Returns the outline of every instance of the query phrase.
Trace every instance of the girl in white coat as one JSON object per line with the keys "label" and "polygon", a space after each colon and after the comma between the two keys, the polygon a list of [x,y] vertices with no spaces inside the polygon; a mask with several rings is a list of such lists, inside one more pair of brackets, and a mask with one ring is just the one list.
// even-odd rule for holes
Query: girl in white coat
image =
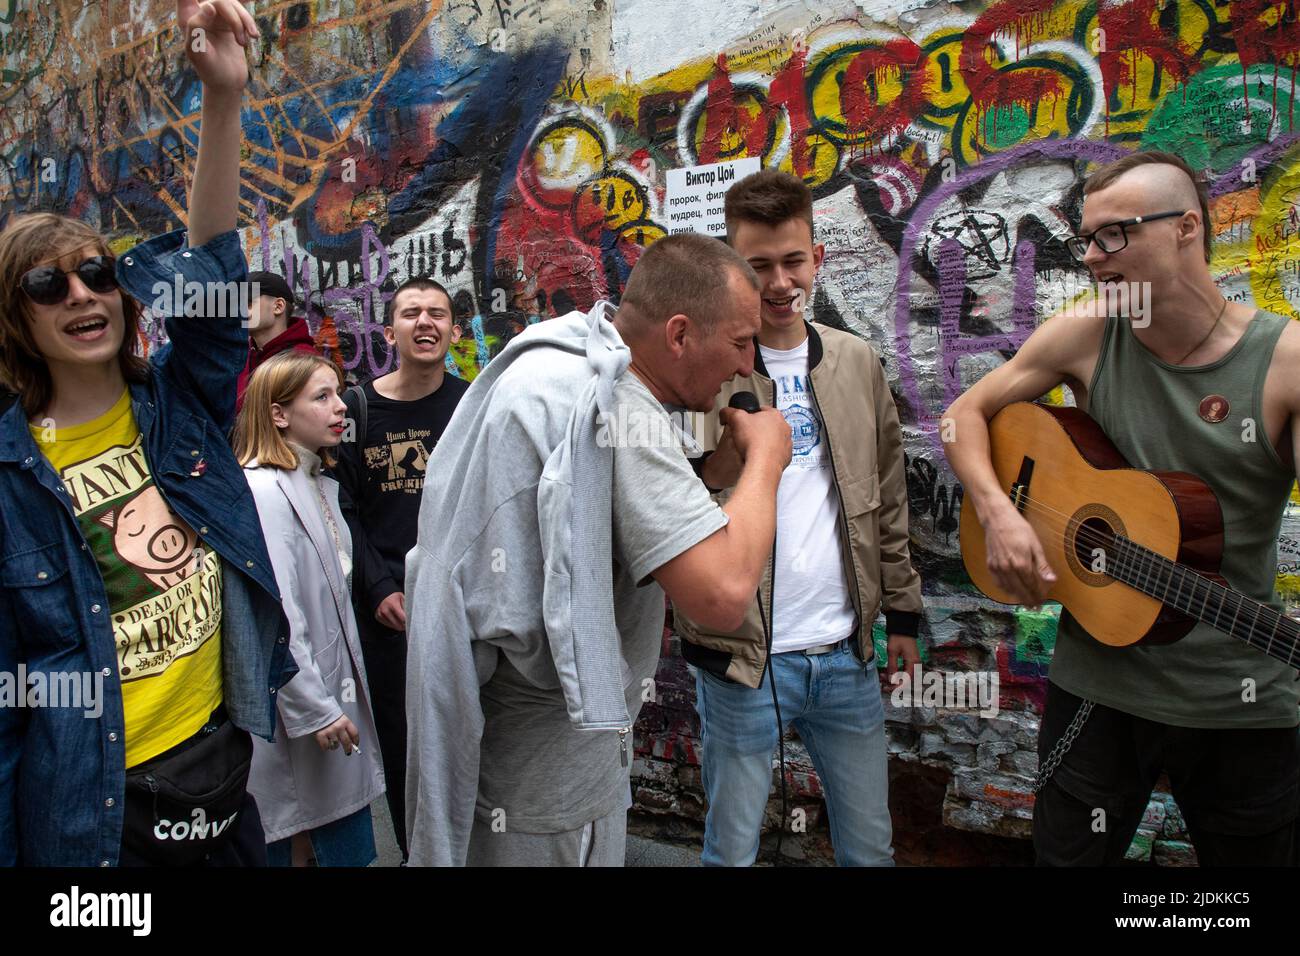
{"label": "girl in white coat", "polygon": [[330,450],[341,442],[344,428],[343,378],[336,365],[319,355],[296,351],[276,356],[251,377],[235,430],[234,448],[254,497],[290,629],[290,650],[299,672],[278,692],[276,742],[256,741],[248,788],[261,812],[270,865],[305,865],[312,854],[321,866],[366,866],[376,858],[369,804],[384,793],[384,780],[358,636],[350,598],[351,538],[339,508],[337,482],[320,471],[331,463]]}

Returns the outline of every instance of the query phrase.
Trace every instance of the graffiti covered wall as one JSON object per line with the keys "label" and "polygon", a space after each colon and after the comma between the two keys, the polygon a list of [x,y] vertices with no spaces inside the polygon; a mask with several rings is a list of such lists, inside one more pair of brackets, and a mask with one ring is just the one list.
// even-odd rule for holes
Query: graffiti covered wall
{"label": "graffiti covered wall", "polygon": [[[812,306],[816,319],[868,338],[882,354],[904,424],[914,557],[925,579],[927,662],[942,670],[997,670],[1004,712],[991,721],[924,708],[890,720],[894,757],[951,771],[943,819],[961,829],[1026,834],[1037,716],[1057,626],[1053,612],[1012,611],[979,598],[964,574],[955,538],[963,495],[940,451],[938,415],[961,390],[1013,352],[1048,313],[1077,295],[1085,279],[1062,245],[1078,220],[1081,182],[1092,166],[1140,148],[1172,149],[1206,172],[1211,187],[1215,274],[1228,296],[1300,318],[1300,113],[1294,98],[1300,43],[1298,0],[997,0],[987,3],[616,0],[327,0],[254,3],[260,30],[245,118],[242,211],[249,264],[290,275],[317,337],[358,380],[390,370],[394,359],[378,331],[383,302],[402,277],[429,273],[451,288],[465,336],[448,363],[469,378],[523,326],[618,294],[641,250],[665,234],[665,170],[746,155],[802,176],[814,190],[818,238],[828,246]],[[194,159],[199,94],[164,0],[0,1],[0,212],[50,208],[94,222],[120,246],[184,224],[183,189]],[[673,654],[660,671],[666,694],[643,718],[638,769],[644,807],[698,814],[690,682]],[[1288,516],[1278,545],[1281,592],[1293,605],[1300,593],[1300,524]]]}

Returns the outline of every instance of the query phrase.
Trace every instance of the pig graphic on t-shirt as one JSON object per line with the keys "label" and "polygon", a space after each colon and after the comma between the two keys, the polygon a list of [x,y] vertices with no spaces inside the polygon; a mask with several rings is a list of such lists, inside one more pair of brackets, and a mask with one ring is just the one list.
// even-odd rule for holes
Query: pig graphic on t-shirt
{"label": "pig graphic on t-shirt", "polygon": [[149,580],[163,590],[173,586],[198,568],[194,553],[198,540],[196,533],[170,509],[155,486],[150,485],[122,504],[95,518],[113,531],[113,546],[118,557],[141,572]]}

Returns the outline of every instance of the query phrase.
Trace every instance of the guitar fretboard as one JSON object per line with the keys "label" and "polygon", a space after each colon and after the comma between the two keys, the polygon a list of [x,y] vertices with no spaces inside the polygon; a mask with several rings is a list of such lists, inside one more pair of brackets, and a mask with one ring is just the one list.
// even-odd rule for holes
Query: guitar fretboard
{"label": "guitar fretboard", "polygon": [[1122,536],[1107,537],[1108,547],[1104,548],[1106,574],[1219,631],[1230,635],[1291,666],[1300,666],[1300,624],[1267,606],[1162,556]]}

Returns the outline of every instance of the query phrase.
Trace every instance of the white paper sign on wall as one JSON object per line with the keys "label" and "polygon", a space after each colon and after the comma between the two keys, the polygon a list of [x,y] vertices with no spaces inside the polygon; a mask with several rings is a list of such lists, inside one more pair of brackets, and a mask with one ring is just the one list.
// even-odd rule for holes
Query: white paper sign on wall
{"label": "white paper sign on wall", "polygon": [[724,200],[727,189],[741,179],[760,170],[762,164],[757,157],[668,170],[666,174],[666,194],[664,207],[668,214],[668,234],[697,232],[720,237],[725,236]]}

